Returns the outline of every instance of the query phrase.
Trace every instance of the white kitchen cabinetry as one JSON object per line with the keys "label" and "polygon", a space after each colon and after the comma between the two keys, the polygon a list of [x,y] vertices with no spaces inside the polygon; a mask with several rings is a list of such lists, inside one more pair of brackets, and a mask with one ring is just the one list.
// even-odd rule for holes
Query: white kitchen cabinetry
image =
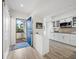
{"label": "white kitchen cabinetry", "polygon": [[71,37],[70,44],[76,46],[76,35],[71,35]]}
{"label": "white kitchen cabinetry", "polygon": [[70,18],[66,18],[66,22],[71,22],[72,21],[72,17],[68,17]]}
{"label": "white kitchen cabinetry", "polygon": [[60,22],[61,23],[66,22],[66,20],[65,19],[61,19]]}
{"label": "white kitchen cabinetry", "polygon": [[51,35],[52,40],[54,40],[62,42],[62,35],[59,33],[53,33],[51,34],[52,36]]}
{"label": "white kitchen cabinetry", "polygon": [[62,42],[69,44],[70,44],[71,36],[71,34],[62,34],[61,38],[62,36]]}
{"label": "white kitchen cabinetry", "polygon": [[55,21],[51,22],[53,23],[53,27],[55,27]]}
{"label": "white kitchen cabinetry", "polygon": [[61,37],[60,33],[55,33],[54,36],[56,41],[61,41]]}
{"label": "white kitchen cabinetry", "polygon": [[42,53],[42,37],[38,34],[36,34],[34,40],[34,47],[41,55]]}
{"label": "white kitchen cabinetry", "polygon": [[52,40],[54,40],[64,43],[69,44],[75,46],[76,46],[76,35],[74,34],[70,34],[58,33],[53,33]]}
{"label": "white kitchen cabinetry", "polygon": [[72,23],[72,27],[76,27],[76,17],[71,18],[73,19]]}
{"label": "white kitchen cabinetry", "polygon": [[72,21],[72,17],[68,17],[68,18],[61,19],[60,22],[60,23],[67,22],[71,22]]}
{"label": "white kitchen cabinetry", "polygon": [[55,33],[53,33],[55,32],[51,33],[51,40],[55,40]]}
{"label": "white kitchen cabinetry", "polygon": [[33,45],[36,50],[42,55],[43,55],[49,52],[49,40],[47,38],[43,38],[45,37],[40,34],[35,34],[35,37],[33,41]]}

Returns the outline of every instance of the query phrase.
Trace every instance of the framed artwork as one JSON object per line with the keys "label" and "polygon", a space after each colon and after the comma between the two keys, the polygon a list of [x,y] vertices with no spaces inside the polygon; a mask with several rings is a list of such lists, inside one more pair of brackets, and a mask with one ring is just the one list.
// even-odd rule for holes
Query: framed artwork
{"label": "framed artwork", "polygon": [[43,28],[43,24],[38,22],[36,24],[36,29],[42,29]]}

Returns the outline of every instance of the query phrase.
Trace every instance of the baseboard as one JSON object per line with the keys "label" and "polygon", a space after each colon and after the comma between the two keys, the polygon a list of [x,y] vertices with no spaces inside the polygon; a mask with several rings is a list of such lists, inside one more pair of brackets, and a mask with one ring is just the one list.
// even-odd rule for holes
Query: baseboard
{"label": "baseboard", "polygon": [[69,44],[62,42],[50,39],[50,40],[61,43],[62,44],[68,45],[76,48],[76,46],[74,45]]}

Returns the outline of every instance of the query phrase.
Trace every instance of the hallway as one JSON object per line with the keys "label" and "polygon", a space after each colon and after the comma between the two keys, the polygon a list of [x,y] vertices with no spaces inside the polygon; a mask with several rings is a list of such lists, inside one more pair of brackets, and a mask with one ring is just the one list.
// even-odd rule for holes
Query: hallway
{"label": "hallway", "polygon": [[[76,57],[76,0],[5,0],[1,3],[3,3],[3,34],[3,59],[42,59],[40,58],[45,59],[75,59]],[[49,40],[50,39],[52,40]]]}
{"label": "hallway", "polygon": [[76,59],[76,54],[75,47],[73,47],[69,45],[68,45],[58,42],[50,40],[50,44],[49,53],[43,56],[44,57],[40,56],[40,55],[34,48],[30,47],[18,49],[10,52],[8,58],[9,59]]}

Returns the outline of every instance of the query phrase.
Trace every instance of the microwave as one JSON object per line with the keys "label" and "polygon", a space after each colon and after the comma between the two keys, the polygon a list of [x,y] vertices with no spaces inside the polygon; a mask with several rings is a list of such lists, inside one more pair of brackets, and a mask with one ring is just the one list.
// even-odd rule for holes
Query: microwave
{"label": "microwave", "polygon": [[72,27],[72,22],[62,22],[64,23],[60,23],[60,27],[64,27],[69,28],[67,27]]}

